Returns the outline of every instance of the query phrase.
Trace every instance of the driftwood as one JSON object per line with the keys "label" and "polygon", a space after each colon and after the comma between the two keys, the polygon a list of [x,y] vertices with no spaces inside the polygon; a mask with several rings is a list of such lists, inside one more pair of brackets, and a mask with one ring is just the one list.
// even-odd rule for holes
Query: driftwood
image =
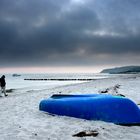
{"label": "driftwood", "polygon": [[98,131],[94,130],[90,131],[85,132],[87,131],[82,131],[78,133],[73,135],[73,137],[85,137],[90,136],[94,137],[98,136],[99,132],[98,134]]}

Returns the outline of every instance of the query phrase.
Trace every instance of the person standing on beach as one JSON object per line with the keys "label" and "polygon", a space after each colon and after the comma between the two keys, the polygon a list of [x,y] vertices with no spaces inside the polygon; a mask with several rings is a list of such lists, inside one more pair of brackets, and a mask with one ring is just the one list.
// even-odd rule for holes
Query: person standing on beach
{"label": "person standing on beach", "polygon": [[5,96],[9,96],[6,94],[6,88],[5,75],[3,75],[0,79],[1,92],[2,94],[3,92]]}

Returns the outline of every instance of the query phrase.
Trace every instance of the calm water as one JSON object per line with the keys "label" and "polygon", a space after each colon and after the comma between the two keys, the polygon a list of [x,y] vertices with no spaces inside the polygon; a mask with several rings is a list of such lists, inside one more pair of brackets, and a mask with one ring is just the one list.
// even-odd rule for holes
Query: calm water
{"label": "calm water", "polygon": [[21,76],[13,77],[12,74],[6,74],[6,79],[7,87],[6,85],[7,89],[13,88],[11,89],[27,88],[31,87],[35,88],[39,88],[40,86],[40,89],[43,85],[44,87],[46,86],[50,86],[48,87],[53,86],[62,85],[78,83],[85,82],[87,81],[29,81],[23,80],[27,78],[28,79],[32,78],[37,79],[41,78],[44,79],[73,79],[77,78],[82,79],[96,79],[107,78],[115,75],[105,74],[94,74],[90,73],[90,74],[72,73],[68,74],[64,73],[65,74],[60,74],[54,73],[56,74],[21,74]]}

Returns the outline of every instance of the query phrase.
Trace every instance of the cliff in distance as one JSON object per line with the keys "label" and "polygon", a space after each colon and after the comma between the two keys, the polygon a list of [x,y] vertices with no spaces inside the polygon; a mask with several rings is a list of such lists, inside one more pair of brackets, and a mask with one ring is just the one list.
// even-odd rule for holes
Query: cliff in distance
{"label": "cliff in distance", "polygon": [[127,74],[140,73],[140,66],[125,66],[123,67],[119,67],[107,69],[102,70],[101,73],[105,73],[114,74]]}

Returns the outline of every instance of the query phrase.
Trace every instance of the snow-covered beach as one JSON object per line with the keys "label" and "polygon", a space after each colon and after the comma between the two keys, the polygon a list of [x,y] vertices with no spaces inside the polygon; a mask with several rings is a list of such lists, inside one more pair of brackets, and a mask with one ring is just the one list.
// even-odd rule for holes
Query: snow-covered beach
{"label": "snow-covered beach", "polygon": [[[140,140],[140,126],[131,126],[131,127],[116,125],[112,123],[108,123],[101,121],[91,121],[80,119],[62,116],[51,116],[44,112],[39,111],[39,104],[41,100],[49,97],[54,94],[70,94],[95,93],[107,92],[107,93],[116,95],[121,94],[133,100],[135,103],[140,104],[140,75],[136,74],[128,75],[108,75],[98,74],[96,75],[89,74],[85,75],[78,75],[78,77],[91,78],[98,79],[91,81],[86,82],[80,81],[25,81],[24,78],[32,77],[35,75],[28,75],[16,77],[12,77],[11,75],[6,75],[7,90],[9,90],[8,97],[0,97],[0,140],[81,140],[88,140],[92,139],[101,140],[116,140],[120,139],[125,140]],[[98,131],[99,135],[96,137],[85,137],[81,138],[71,136],[77,133],[83,131],[89,131],[94,130]],[[53,77],[64,77],[71,78],[72,75],[63,74],[63,75],[58,74]],[[73,77],[77,77],[76,73]],[[101,94],[107,94],[103,93]]]}

